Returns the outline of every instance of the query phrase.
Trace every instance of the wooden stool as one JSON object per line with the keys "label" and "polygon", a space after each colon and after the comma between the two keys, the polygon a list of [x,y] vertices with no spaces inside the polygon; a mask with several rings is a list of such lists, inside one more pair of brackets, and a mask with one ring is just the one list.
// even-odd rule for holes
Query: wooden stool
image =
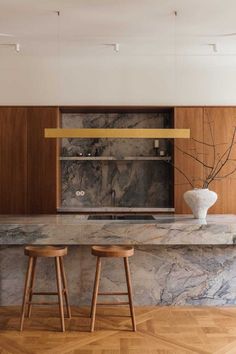
{"label": "wooden stool", "polygon": [[[128,304],[130,308],[130,312],[132,320],[133,331],[136,331],[135,313],[134,312],[132,296],[132,291],[130,273],[128,258],[134,254],[134,247],[116,246],[93,246],[91,250],[92,255],[97,256],[97,261],[95,278],[91,310],[91,315],[90,313],[91,321],[91,332],[93,332],[95,323],[96,307],[98,305],[123,305]],[[124,258],[124,264],[126,277],[127,287],[128,292],[98,292],[101,270],[101,258],[103,257],[120,258]],[[128,302],[103,303],[97,303],[97,299],[98,295],[127,295],[129,300]]]}
{"label": "wooden stool", "polygon": [[[24,252],[25,255],[29,256],[28,266],[26,278],[25,282],[24,295],[23,299],[21,316],[20,331],[24,330],[23,329],[26,307],[28,304],[28,309],[27,314],[29,318],[31,314],[32,305],[42,305],[59,304],[60,315],[61,321],[61,329],[63,333],[65,330],[64,314],[63,303],[63,295],[64,293],[66,305],[68,318],[71,318],[71,314],[68,295],[68,290],[63,261],[63,256],[67,255],[67,247],[40,246],[42,247],[26,246]],[[54,258],[55,262],[57,285],[57,292],[33,292],[33,290],[37,257],[50,258]],[[54,303],[50,302],[32,302],[32,297],[35,295],[58,295],[58,302]]]}

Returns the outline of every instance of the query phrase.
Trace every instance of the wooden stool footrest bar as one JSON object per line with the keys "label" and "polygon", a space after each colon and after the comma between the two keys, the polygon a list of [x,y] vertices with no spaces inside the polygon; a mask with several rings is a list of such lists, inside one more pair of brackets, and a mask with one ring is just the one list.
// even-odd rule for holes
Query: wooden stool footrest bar
{"label": "wooden stool footrest bar", "polygon": [[126,295],[127,297],[128,293],[126,292],[101,292],[97,294],[102,296],[111,295],[123,295],[121,296]]}
{"label": "wooden stool footrest bar", "polygon": [[57,305],[60,303],[58,302],[27,302],[28,305],[39,305],[37,306],[44,305]]}
{"label": "wooden stool footrest bar", "polygon": [[103,306],[118,305],[127,305],[130,303],[128,302],[111,302],[107,303],[109,302],[105,302],[103,303],[102,301],[101,303],[97,303],[97,305]]}
{"label": "wooden stool footrest bar", "polygon": [[[54,296],[59,294],[56,292],[32,292],[32,295],[39,295]],[[62,291],[64,294],[66,290],[62,290]]]}

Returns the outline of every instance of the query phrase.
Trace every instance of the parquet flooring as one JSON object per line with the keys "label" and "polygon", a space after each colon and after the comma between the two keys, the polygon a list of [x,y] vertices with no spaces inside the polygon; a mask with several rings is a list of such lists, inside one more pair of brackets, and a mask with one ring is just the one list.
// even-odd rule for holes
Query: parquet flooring
{"label": "parquet flooring", "polygon": [[25,321],[25,329],[21,334],[18,330],[19,326],[19,307],[0,307],[0,354],[17,353],[60,354],[150,354],[236,354],[236,308],[230,308],[163,307],[141,308],[136,308],[137,332],[131,332],[131,323],[127,308],[98,308],[94,334],[89,332],[90,321],[89,316],[89,309],[83,308],[72,308],[72,320],[66,319],[66,333],[59,332],[60,326],[57,309],[33,309],[32,318]]}

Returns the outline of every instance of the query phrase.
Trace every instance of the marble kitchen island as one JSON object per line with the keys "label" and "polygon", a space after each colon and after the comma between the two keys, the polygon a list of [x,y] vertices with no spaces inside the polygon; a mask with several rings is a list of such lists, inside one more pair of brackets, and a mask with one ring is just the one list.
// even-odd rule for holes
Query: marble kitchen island
{"label": "marble kitchen island", "polygon": [[[23,245],[29,244],[40,245],[56,245],[60,244],[69,246],[69,254],[65,260],[69,284],[71,301],[75,305],[86,305],[90,304],[95,266],[95,259],[90,254],[90,246],[95,244],[128,245],[135,245],[135,255],[130,259],[135,301],[136,305],[236,305],[236,215],[213,215],[208,217],[206,222],[194,219],[190,215],[186,216],[170,215],[154,216],[154,220],[111,220],[107,219],[91,220],[88,215],[65,214],[63,215],[7,216],[0,216],[0,305],[20,304],[27,259],[23,253]],[[119,291],[124,284],[124,276],[120,261],[115,261],[104,260],[101,287],[107,290]],[[49,286],[53,281],[53,264],[49,262],[41,266],[36,275],[38,279],[37,284]]]}

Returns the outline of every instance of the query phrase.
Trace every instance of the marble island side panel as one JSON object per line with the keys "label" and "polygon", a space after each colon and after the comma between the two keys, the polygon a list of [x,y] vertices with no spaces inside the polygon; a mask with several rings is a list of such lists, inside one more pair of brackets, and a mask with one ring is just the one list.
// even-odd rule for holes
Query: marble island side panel
{"label": "marble island side panel", "polygon": [[[180,305],[223,306],[236,305],[236,250],[234,246],[160,246],[136,246],[134,255],[130,260],[135,305],[145,306],[160,305]],[[69,286],[71,304],[78,306],[90,305],[92,293],[96,259],[91,255],[89,246],[70,246],[68,255],[65,259],[65,264]],[[22,246],[0,247],[0,305],[17,305],[21,304],[27,261]],[[125,276],[122,266],[122,260],[113,260],[105,259],[102,264],[101,291],[125,291]],[[55,291],[56,283],[54,272],[54,263],[51,259],[46,262],[39,259],[36,274],[37,290]]]}
{"label": "marble island side panel", "polygon": [[[23,245],[28,244],[65,244],[69,246],[69,254],[65,259],[65,263],[69,284],[71,303],[75,305],[90,305],[96,260],[90,253],[90,245],[95,244],[132,244],[135,248],[135,255],[130,259],[135,302],[136,305],[236,305],[236,249],[235,245],[236,225],[236,216],[214,216],[208,218],[206,223],[200,222],[188,217],[169,216],[159,217],[153,221],[90,221],[86,217],[65,215],[63,216],[0,217],[0,305],[12,305],[20,304],[23,291],[24,279],[28,258],[24,256]],[[125,286],[121,260],[104,260],[101,287],[105,291],[122,291]],[[52,285],[55,290],[54,266],[53,262],[39,260],[39,265],[37,269],[37,288],[43,290],[49,290]]]}

